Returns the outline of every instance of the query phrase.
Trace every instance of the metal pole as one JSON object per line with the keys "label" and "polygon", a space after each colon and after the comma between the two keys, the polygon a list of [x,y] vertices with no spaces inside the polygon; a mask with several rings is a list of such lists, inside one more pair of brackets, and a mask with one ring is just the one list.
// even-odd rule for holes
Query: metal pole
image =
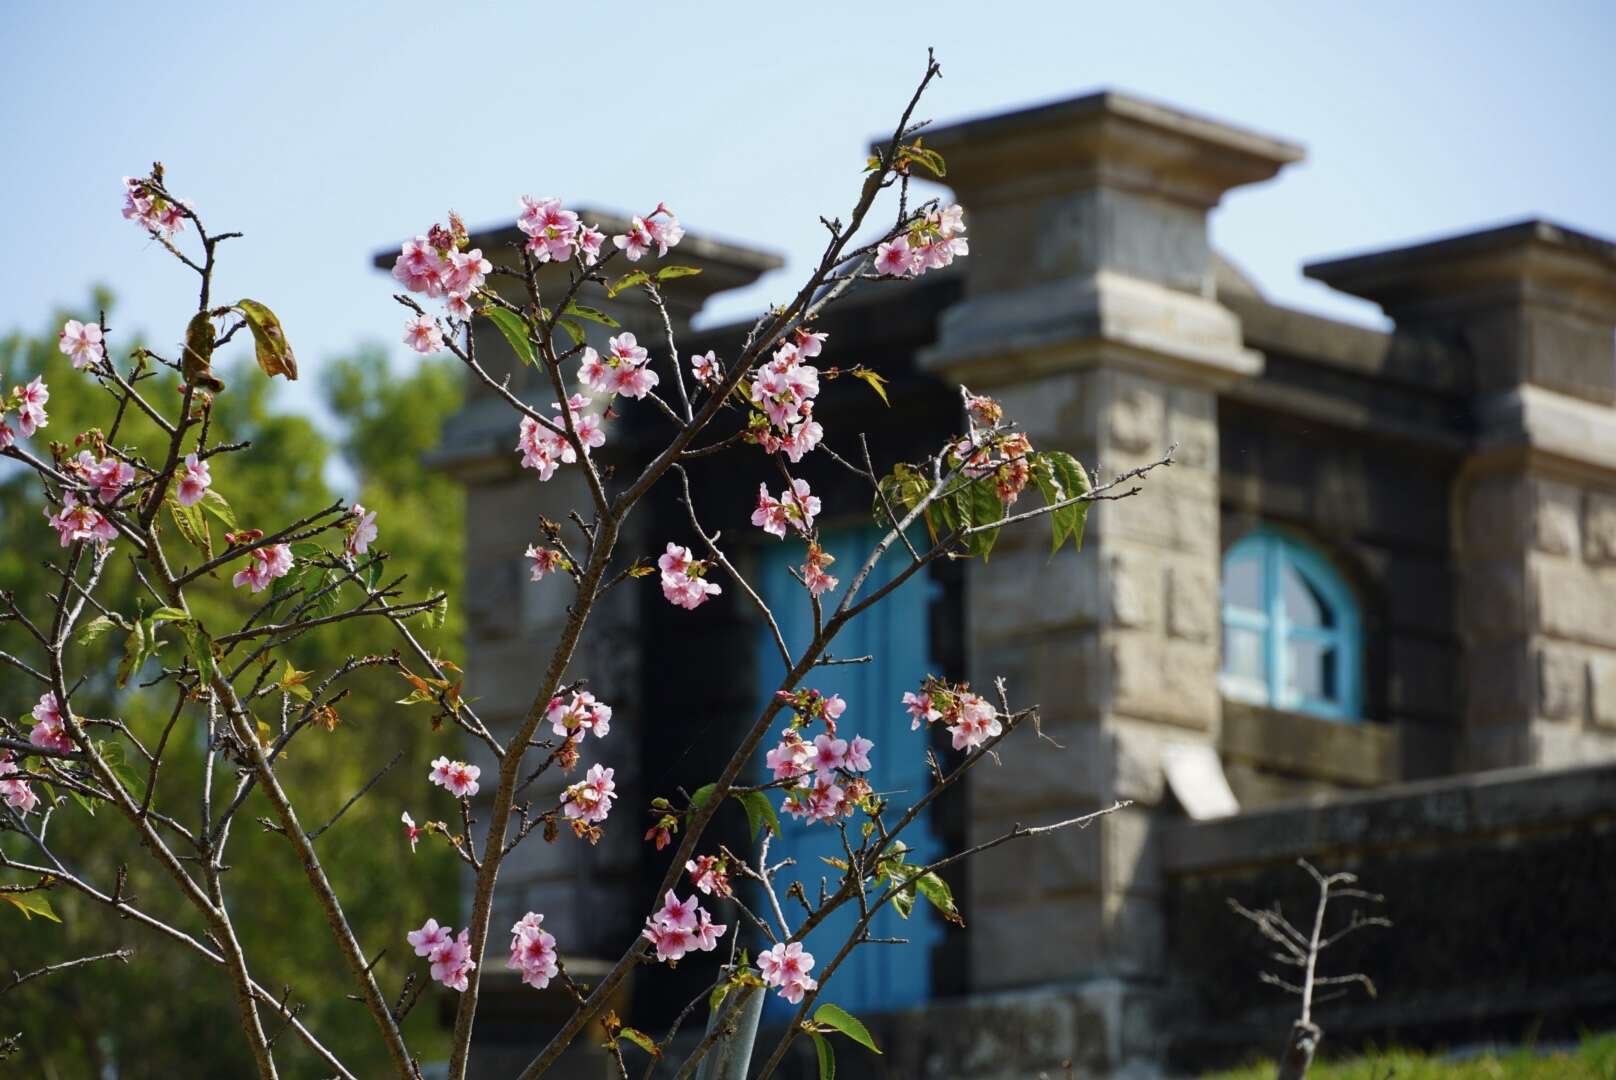
{"label": "metal pole", "polygon": [[[727,1029],[719,1033],[712,1047],[700,1063],[697,1080],[746,1080],[747,1074],[758,1032],[765,995],[760,987],[745,987],[732,991],[718,1009],[710,1011],[706,1034],[711,1035],[722,1026]],[[736,1001],[735,995],[742,995],[744,1000]]]}

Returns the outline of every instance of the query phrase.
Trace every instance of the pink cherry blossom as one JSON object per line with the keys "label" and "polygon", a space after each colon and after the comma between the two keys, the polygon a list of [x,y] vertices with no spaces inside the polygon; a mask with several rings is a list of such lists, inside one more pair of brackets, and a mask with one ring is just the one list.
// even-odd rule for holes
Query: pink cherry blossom
{"label": "pink cherry blossom", "polygon": [[91,367],[100,362],[105,356],[101,327],[95,323],[82,323],[77,320],[67,320],[59,335],[59,350],[70,357],[74,368],[79,369]]}
{"label": "pink cherry blossom", "polygon": [[[562,209],[560,199],[551,197],[537,199],[524,195],[521,200],[522,211],[517,220],[518,227],[528,238],[526,246],[540,264],[551,261],[565,262],[571,259],[578,243],[579,218],[576,213]],[[599,240],[594,243],[598,251]]]}
{"label": "pink cherry blossom", "polygon": [[902,703],[908,711],[912,719],[911,730],[917,730],[923,721],[929,724],[941,718],[941,712],[933,707],[930,694],[923,691],[921,693],[905,692],[902,699]]}
{"label": "pink cherry blossom", "polygon": [[19,400],[17,405],[19,416],[18,430],[22,437],[31,437],[37,429],[48,426],[48,417],[44,407],[49,398],[49,391],[41,376],[37,376],[24,386],[14,386],[13,393]]}
{"label": "pink cherry blossom", "polygon": [[687,929],[693,929],[700,919],[697,914],[698,902],[694,895],[682,902],[673,890],[669,890],[665,895],[664,906],[652,915],[652,921],[664,922]]}
{"label": "pink cherry blossom", "polygon": [[810,331],[802,327],[798,327],[793,330],[793,343],[796,347],[798,356],[804,359],[810,359],[817,356],[821,353],[823,344],[828,338],[828,333]]}
{"label": "pink cherry blossom", "polygon": [[845,740],[821,733],[815,739],[813,745],[813,754],[811,762],[819,777],[833,777],[836,769],[846,766],[848,745]]}
{"label": "pink cherry blossom", "polygon": [[64,493],[62,508],[53,515],[47,505],[44,511],[50,526],[58,532],[61,546],[66,547],[74,542],[94,540],[102,544],[116,539],[119,531],[100,511],[89,505],[80,503],[77,495],[71,491]]}
{"label": "pink cherry blossom", "polygon": [[32,790],[27,779],[8,779],[20,770],[14,762],[14,756],[11,751],[0,751],[0,797],[8,806],[25,814],[32,812],[38,804],[38,797]]}
{"label": "pink cherry blossom", "polygon": [[289,546],[283,543],[255,548],[248,552],[248,563],[232,577],[234,587],[250,586],[252,593],[262,592],[273,580],[286,576],[293,564],[294,560]]}
{"label": "pink cherry blossom", "polygon": [[559,972],[559,965],[553,936],[541,929],[544,915],[529,912],[513,926],[508,967],[522,972],[522,983],[537,989],[544,989]]}
{"label": "pink cherry blossom", "polygon": [[392,271],[392,276],[410,292],[423,292],[432,297],[442,296],[445,291],[444,281],[445,263],[439,252],[422,236],[418,236],[404,243]]}
{"label": "pink cherry blossom", "polygon": [[757,956],[757,963],[765,985],[779,988],[781,996],[794,1005],[800,1003],[805,993],[817,989],[818,983],[806,973],[812,969],[815,961],[812,954],[804,951],[801,942],[791,942],[778,944]]}
{"label": "pink cherry blossom", "polygon": [[595,764],[587,772],[584,780],[567,788],[562,797],[563,814],[570,819],[578,819],[590,824],[599,824],[607,819],[615,799],[614,769]]}
{"label": "pink cherry blossom", "polygon": [[705,353],[691,356],[690,361],[693,376],[698,384],[710,387],[718,386],[722,378],[722,367],[717,358],[714,350],[709,350]]}
{"label": "pink cherry blossom", "polygon": [[493,268],[491,261],[484,257],[480,249],[472,249],[468,251],[453,251],[448,254],[443,273],[444,287],[447,294],[464,299],[480,288]]}
{"label": "pink cherry blossom", "polygon": [[433,353],[442,349],[444,344],[444,336],[435,319],[422,313],[406,321],[402,340],[415,351],[424,355]]}
{"label": "pink cherry blossom", "polygon": [[609,733],[612,708],[587,691],[576,691],[569,697],[558,695],[550,700],[546,712],[546,720],[551,723],[554,733],[563,737],[586,734],[592,730],[597,737],[604,737]]}
{"label": "pink cherry blossom", "polygon": [[0,410],[0,450],[10,448],[15,442],[16,434],[7,421],[4,412]]}
{"label": "pink cherry blossom", "polygon": [[715,895],[722,898],[732,896],[732,891],[724,861],[721,857],[705,855],[686,862],[685,868],[696,888],[704,895]]}
{"label": "pink cherry blossom", "polygon": [[712,923],[709,912],[699,906],[695,895],[682,902],[671,889],[666,895],[664,906],[648,918],[641,936],[653,944],[659,961],[675,963],[691,951],[710,951],[717,947],[718,938],[728,929],[726,925]]}
{"label": "pink cherry blossom", "polygon": [[887,276],[906,277],[915,275],[919,268],[918,262],[906,236],[900,235],[891,241],[878,245],[875,266],[877,273]]}
{"label": "pink cherry blossom", "polygon": [[693,948],[700,951],[713,951],[717,946],[718,940],[727,929],[727,924],[717,924],[712,921],[710,913],[703,909],[699,909],[699,922],[693,932],[692,943]]}
{"label": "pink cherry blossom", "polygon": [[477,966],[472,959],[469,941],[469,928],[464,928],[455,939],[437,944],[428,956],[432,978],[451,989],[464,992],[469,984],[469,973]]}
{"label": "pink cherry blossom", "polygon": [[[181,206],[153,192],[144,181],[131,177],[123,177],[125,200],[122,213],[125,218],[136,222],[150,231],[172,236],[183,229],[185,216]],[[184,207],[189,208],[191,204],[183,200]]]}
{"label": "pink cherry blossom", "polygon": [[636,216],[632,219],[627,233],[612,236],[613,244],[623,252],[630,262],[636,262],[657,242],[643,219]]}
{"label": "pink cherry blossom", "polygon": [[377,539],[378,529],[376,522],[376,511],[368,511],[361,505],[356,503],[351,508],[349,514],[351,520],[349,533],[345,545],[346,552],[353,558],[367,553],[369,545]]}
{"label": "pink cherry blossom", "polygon": [[586,266],[594,266],[598,262],[601,248],[606,238],[605,234],[593,226],[582,226],[577,234],[577,245],[578,251]]}
{"label": "pink cherry blossom", "polygon": [[819,597],[837,587],[839,583],[838,579],[826,572],[826,568],[834,562],[834,557],[815,544],[810,543],[807,559],[800,571],[802,576],[805,586],[813,597]]}
{"label": "pink cherry blossom", "polygon": [[73,750],[74,746],[66,730],[60,703],[52,690],[41,696],[32,710],[32,715],[36,722],[30,733],[30,743],[43,748],[66,752]]}
{"label": "pink cherry blossom", "polygon": [[874,745],[873,741],[856,734],[850,741],[845,766],[848,770],[855,772],[867,772],[871,769],[871,765],[868,754]]}
{"label": "pink cherry blossom", "polygon": [[405,836],[413,854],[417,849],[418,841],[424,829],[416,824],[407,810],[401,814],[401,822],[404,827]]}
{"label": "pink cherry blossom", "polygon": [[104,504],[113,504],[127,487],[134,482],[136,474],[134,468],[129,464],[110,457],[97,462],[88,450],[82,450],[69,468],[93,488],[96,500]]}
{"label": "pink cherry blossom", "polygon": [[673,574],[680,575],[687,574],[693,565],[692,553],[685,547],[669,542],[666,546],[665,552],[658,560],[659,569],[666,574]]}
{"label": "pink cherry blossom", "polygon": [[677,606],[693,611],[712,596],[720,594],[722,590],[720,586],[701,577],[664,574],[660,577],[664,597]]}
{"label": "pink cherry blossom", "polygon": [[547,574],[562,568],[565,560],[559,551],[547,548],[541,548],[530,544],[523,555],[532,560],[531,581],[542,581]]}
{"label": "pink cherry blossom", "polygon": [[957,696],[958,714],[949,725],[954,749],[974,749],[1002,733],[1002,724],[994,707],[979,696],[971,693],[961,693]]}
{"label": "pink cherry blossom", "polygon": [[446,926],[440,927],[436,919],[430,918],[418,929],[406,934],[407,941],[413,948],[417,956],[425,957],[430,955],[440,947],[452,941],[452,929]]}
{"label": "pink cherry blossom", "polygon": [[793,727],[783,731],[783,741],[765,755],[766,766],[771,769],[775,780],[790,779],[803,775],[810,771],[810,762],[813,750],[797,733]]}
{"label": "pink cherry blossom", "polygon": [[460,761],[452,761],[441,756],[432,762],[429,778],[431,782],[446,789],[457,798],[467,798],[477,795],[479,788],[480,767]]}
{"label": "pink cherry blossom", "polygon": [[203,499],[205,493],[212,484],[209,465],[193,452],[186,456],[182,469],[179,474],[175,497],[181,505],[192,506]]}
{"label": "pink cherry blossom", "polygon": [[658,249],[658,257],[665,256],[670,248],[677,245],[684,236],[684,232],[675,214],[660,203],[646,224]]}

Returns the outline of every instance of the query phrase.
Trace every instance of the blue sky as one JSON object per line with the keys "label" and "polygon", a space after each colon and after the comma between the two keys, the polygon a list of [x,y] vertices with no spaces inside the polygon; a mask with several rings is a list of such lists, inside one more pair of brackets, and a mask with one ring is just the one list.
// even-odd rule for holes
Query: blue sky
{"label": "blue sky", "polygon": [[[1281,302],[1371,323],[1379,313],[1300,277],[1303,261],[1536,214],[1616,237],[1616,126],[1610,122],[1616,7],[1603,3],[1137,3],[1041,2],[592,4],[281,3],[272,17],[241,15],[242,4],[168,4],[159,18],[147,6],[104,3],[7,5],[0,15],[0,144],[6,147],[12,257],[0,299],[0,329],[39,328],[54,306],[81,303],[91,282],[110,284],[121,300],[116,328],[177,340],[194,293],[186,272],[119,217],[119,178],[163,159],[173,188],[194,200],[211,225],[248,234],[228,247],[218,296],[255,295],[278,309],[306,369],[364,339],[396,344],[403,318],[368,256],[457,208],[472,226],[509,222],[522,192],[631,211],[666,200],[690,228],[779,250],[799,273],[823,241],[817,215],[845,210],[855,191],[866,138],[890,126],[933,44],[946,73],[922,109],[940,122],[1112,86],[1305,143],[1310,156],[1274,182],[1235,192],[1213,216],[1214,242]],[[740,317],[788,291],[780,275],[714,303],[714,317]]]}

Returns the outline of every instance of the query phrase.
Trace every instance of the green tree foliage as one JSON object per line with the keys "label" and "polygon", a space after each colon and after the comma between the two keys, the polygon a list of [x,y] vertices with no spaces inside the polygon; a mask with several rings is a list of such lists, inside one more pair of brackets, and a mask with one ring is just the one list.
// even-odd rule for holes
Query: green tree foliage
{"label": "green tree foliage", "polygon": [[[377,512],[389,578],[406,573],[405,597],[415,599],[440,588],[459,594],[463,501],[457,484],[421,465],[461,396],[456,372],[444,364],[414,361],[405,374],[395,374],[379,348],[323,364],[322,398],[335,423],[323,428],[277,397],[274,385],[251,370],[250,346],[234,345],[212,420],[223,439],[252,441],[252,451],[214,459],[214,487],[228,499],[241,526],[273,528],[330,503],[341,493]],[[102,1075],[114,1064],[122,1075],[236,1077],[250,1072],[225,972],[63,888],[47,894],[61,925],[0,910],[0,979],[66,959],[128,946],[136,951],[129,964],[101,963],[91,977],[39,978],[0,998],[0,1039],[21,1031],[22,1051],[8,1062],[21,1075],[64,1078]],[[282,774],[310,829],[322,824],[397,754],[399,762],[319,840],[321,854],[366,949],[384,955],[376,969],[385,991],[395,995],[414,964],[403,935],[431,914],[452,919],[456,910],[456,864],[441,842],[426,841],[412,857],[398,821],[401,807],[428,818],[424,776],[431,758],[452,748],[452,734],[430,729],[427,712],[394,705],[409,689],[393,669],[377,666],[352,678],[335,727],[296,743]],[[270,811],[255,794],[233,826],[223,883],[255,978],[278,993],[287,987],[303,1021],[362,1076],[386,1067],[368,1015],[345,996],[350,985],[289,843],[256,823]],[[123,865],[129,874],[122,893],[156,916],[198,935],[199,924],[103,806],[95,818],[66,798],[50,817],[48,839],[74,870],[110,893]],[[69,443],[89,426],[109,424],[108,401],[56,348],[55,334],[65,313],[37,335],[14,333],[0,340],[0,378],[7,387],[42,373],[50,387],[50,422],[33,443]],[[40,608],[53,577],[44,567],[61,551],[44,519],[37,483],[20,469],[0,470],[0,582]],[[73,703],[80,714],[121,718],[144,739],[157,737],[167,719],[133,681],[122,692],[112,685],[122,633],[107,636]],[[401,643],[385,622],[361,620],[304,636],[273,660],[322,675],[351,657],[390,653]],[[172,792],[195,791],[202,764],[204,732],[175,729]],[[0,715],[26,728],[39,689],[24,678],[0,677]],[[432,1053],[438,1010],[433,988],[408,1020],[411,1045]],[[459,661],[460,615],[452,604],[442,626],[419,634],[434,654]],[[288,1076],[324,1075],[290,1034],[276,1044]],[[197,600],[217,613],[247,609],[224,575]],[[166,802],[160,777],[156,804],[193,829],[200,807]],[[0,648],[25,656],[30,643],[15,625],[0,625]],[[135,595],[128,563],[114,558],[112,597]],[[0,833],[0,848],[17,857],[40,862],[25,837]],[[235,768],[223,763],[214,772],[218,805],[235,785]],[[150,444],[150,436],[126,418],[118,440]],[[98,295],[79,318],[110,304]]]}

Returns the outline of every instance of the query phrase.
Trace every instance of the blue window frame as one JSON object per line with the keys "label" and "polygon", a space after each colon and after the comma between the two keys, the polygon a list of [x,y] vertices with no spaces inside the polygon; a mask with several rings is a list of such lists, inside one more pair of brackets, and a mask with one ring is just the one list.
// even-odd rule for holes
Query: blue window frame
{"label": "blue window frame", "polygon": [[1233,545],[1224,557],[1222,588],[1222,652],[1221,689],[1232,699],[1349,722],[1361,719],[1360,616],[1350,591],[1323,555],[1293,537],[1270,529],[1260,529]]}
{"label": "blue window frame", "polygon": [[[876,791],[891,797],[894,807],[907,808],[929,789],[932,780],[924,757],[925,732],[914,732],[900,702],[903,691],[915,688],[931,669],[928,610],[936,586],[919,573],[849,624],[837,638],[833,652],[841,656],[874,655],[873,662],[816,668],[804,685],[842,696],[848,704],[841,731],[860,733],[876,742],[868,779]],[[932,994],[932,948],[942,941],[944,929],[928,904],[921,903],[906,922],[888,904],[871,923],[871,936],[907,938],[909,946],[864,945],[854,950],[838,970],[833,1000],[857,1014],[924,1004]],[[812,638],[813,617],[807,594],[790,571],[802,561],[801,542],[762,542],[759,586],[794,654]],[[830,872],[821,859],[845,857],[837,832],[823,824],[810,825],[782,816],[782,837],[771,846],[770,859],[794,858],[795,866],[782,871],[777,883],[782,899],[793,880],[800,881],[809,897],[817,897],[821,877]],[[822,598],[827,611],[832,610],[857,568],[884,533],[871,527],[823,528],[820,543],[835,559],[842,587]],[[837,910],[806,936],[806,949],[816,957],[816,977],[852,932],[860,913],[851,903]],[[760,703],[772,696],[784,671],[768,628],[757,628],[757,696]],[[912,864],[928,862],[945,854],[928,811],[904,833]],[[889,582],[908,561],[889,552],[862,587],[867,593]],[[767,1021],[786,1023],[796,1010],[771,992],[764,1009]],[[772,737],[759,750],[755,767],[760,781],[771,776],[764,763]],[[794,926],[802,912],[787,906]]]}

